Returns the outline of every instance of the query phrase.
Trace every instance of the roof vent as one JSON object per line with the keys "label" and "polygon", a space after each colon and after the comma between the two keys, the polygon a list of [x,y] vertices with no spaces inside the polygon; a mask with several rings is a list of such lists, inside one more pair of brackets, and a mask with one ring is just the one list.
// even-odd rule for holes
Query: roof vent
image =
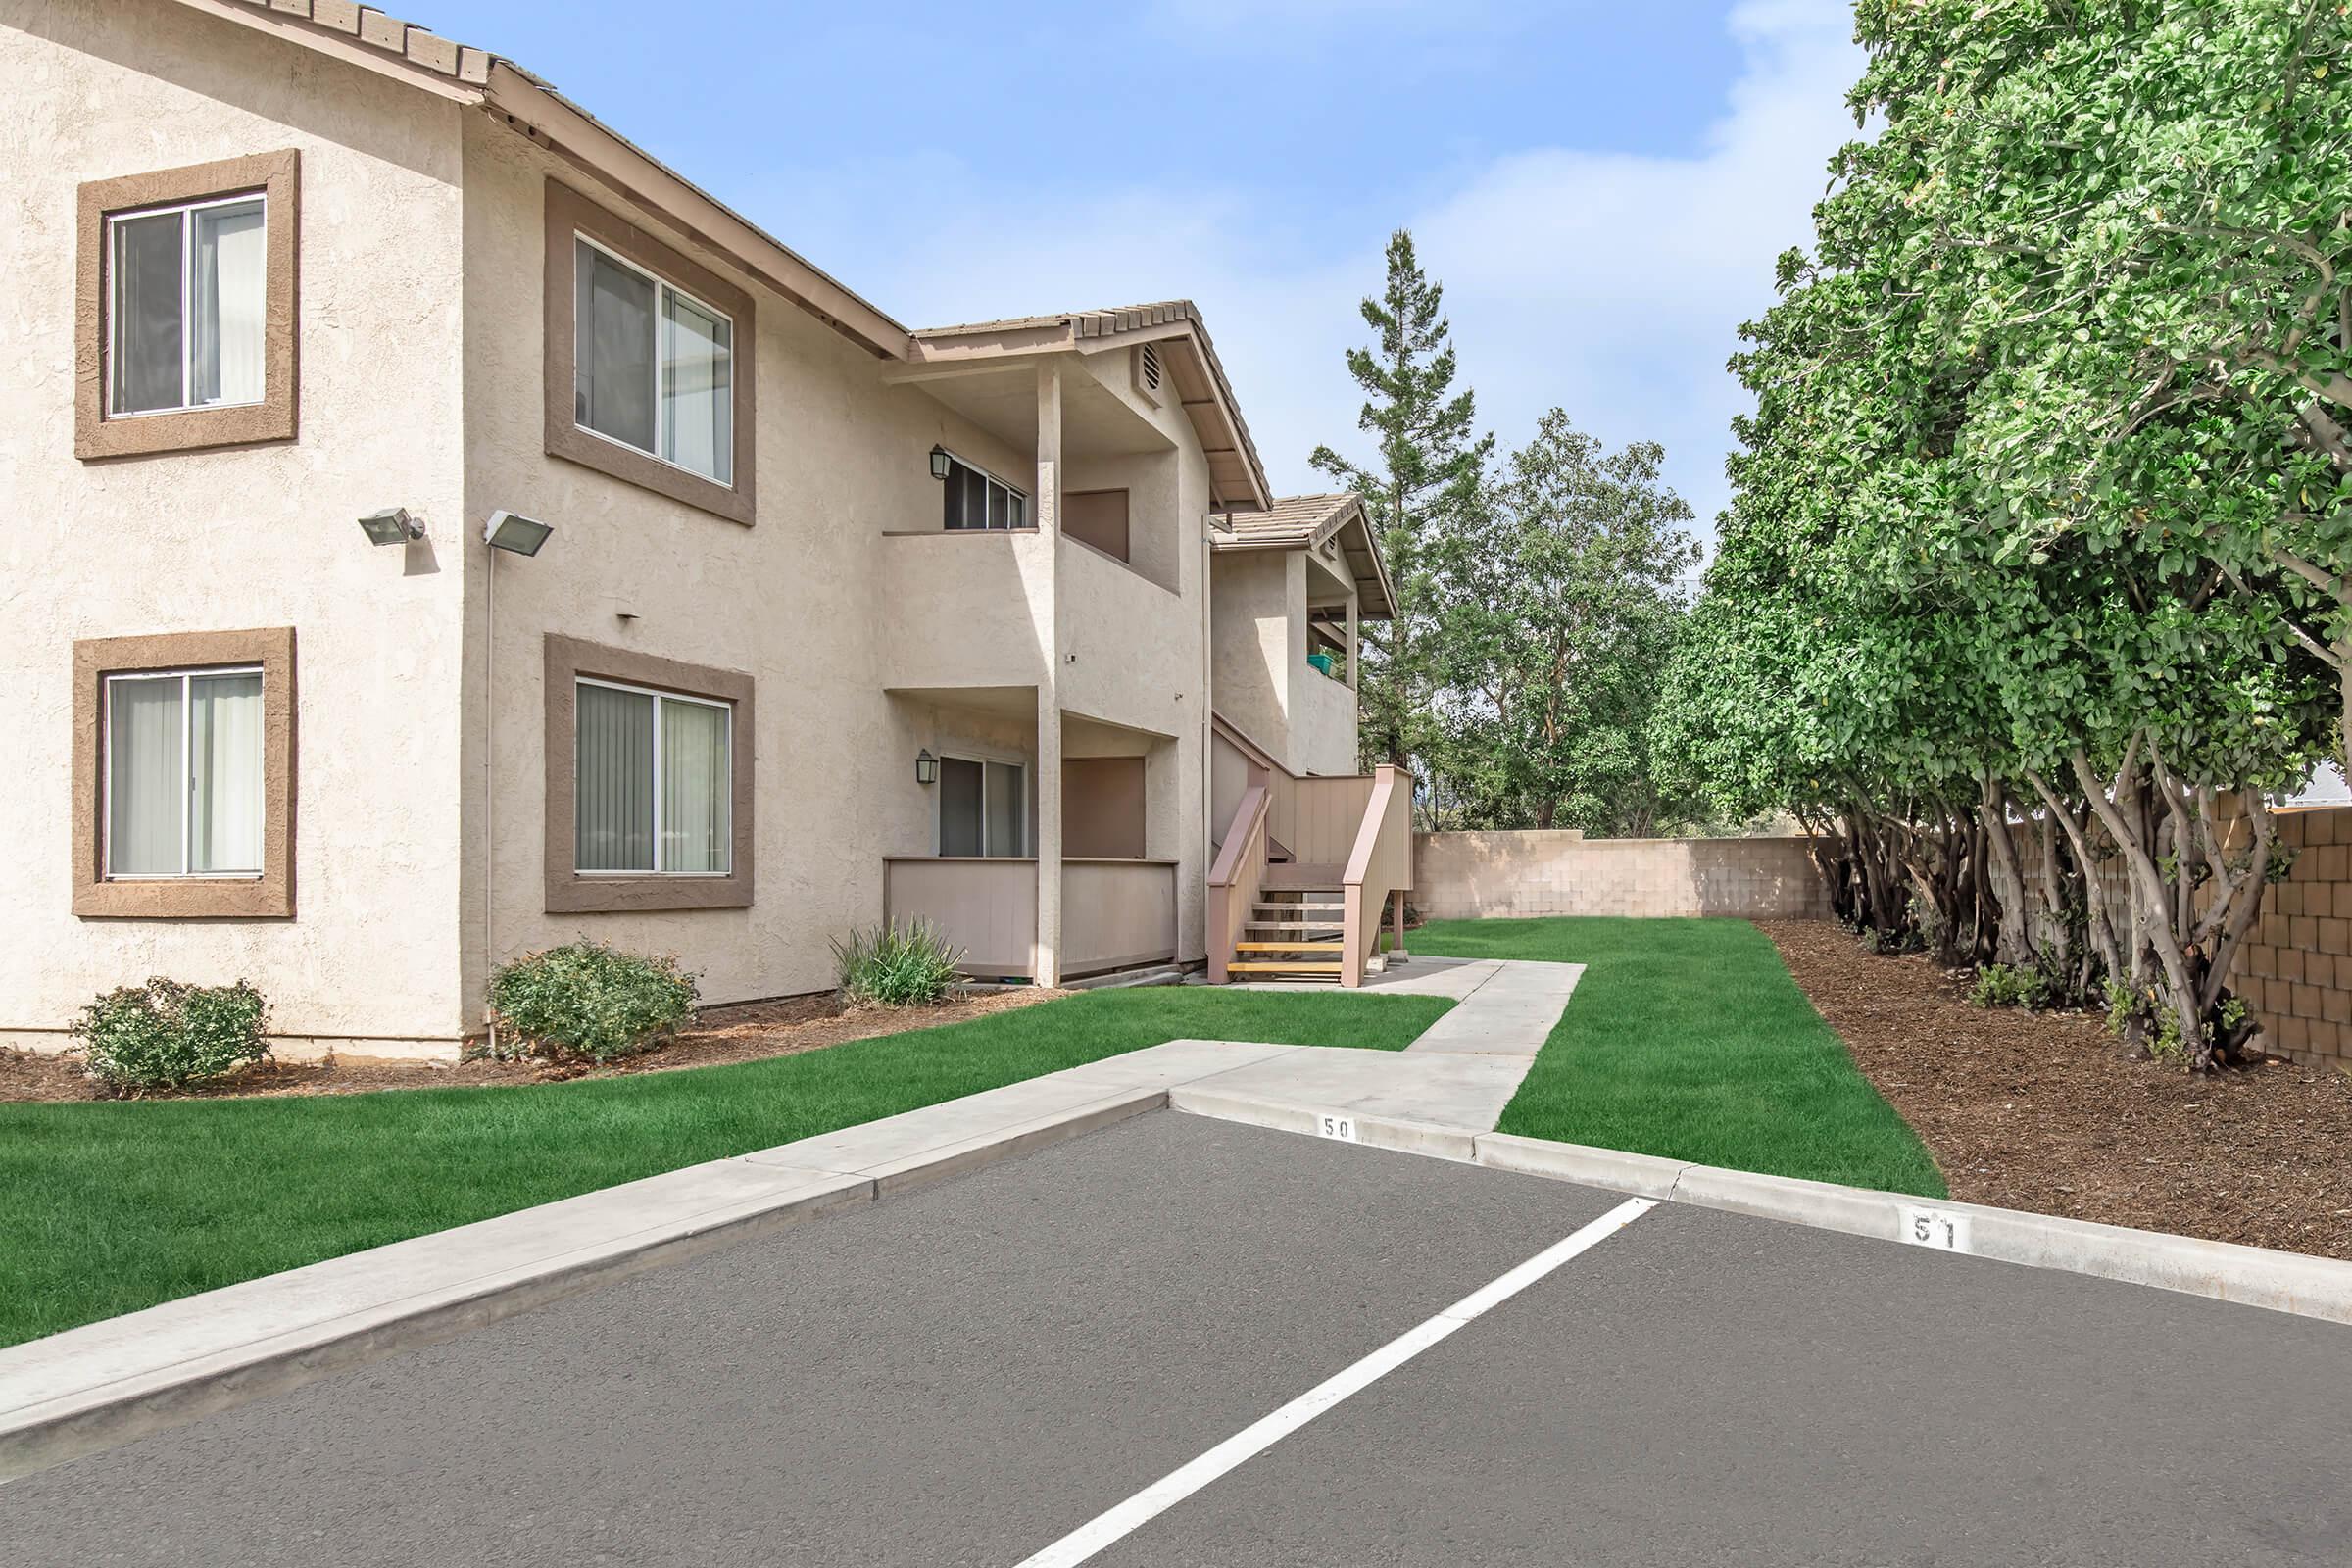
{"label": "roof vent", "polygon": [[1163,403],[1163,368],[1157,344],[1146,342],[1135,349],[1133,366],[1135,389],[1144,399],[1155,407]]}

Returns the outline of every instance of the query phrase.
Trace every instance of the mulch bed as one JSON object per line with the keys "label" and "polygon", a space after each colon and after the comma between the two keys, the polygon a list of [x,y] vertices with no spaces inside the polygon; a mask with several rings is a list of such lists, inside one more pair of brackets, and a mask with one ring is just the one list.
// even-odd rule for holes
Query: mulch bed
{"label": "mulch bed", "polygon": [[2209,1078],[2128,1056],[2097,1015],[1980,1008],[1966,1000],[1966,985],[1922,956],[1883,956],[1862,952],[1852,935],[1827,921],[1756,921],[1775,943],[1800,987],[1846,1042],[1861,1070],[1928,1143],[1957,1200],[2352,1260],[2352,1076],[2273,1056]]}
{"label": "mulch bed", "polygon": [[[831,993],[704,1010],[669,1044],[601,1067],[587,1062],[467,1060],[457,1064],[354,1058],[315,1062],[263,1063],[217,1082],[148,1098],[232,1098],[361,1093],[396,1089],[513,1085],[659,1072],[800,1054],[858,1039],[941,1026],[1052,1000],[1070,993],[1041,988],[1016,988],[1000,992],[971,994],[928,1009],[863,1008],[845,1012]],[[0,1048],[0,1102],[86,1101],[104,1098],[76,1057]]]}

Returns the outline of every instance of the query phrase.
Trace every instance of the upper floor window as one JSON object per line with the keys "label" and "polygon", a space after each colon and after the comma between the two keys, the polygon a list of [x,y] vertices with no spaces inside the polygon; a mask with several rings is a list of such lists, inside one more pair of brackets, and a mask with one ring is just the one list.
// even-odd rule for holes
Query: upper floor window
{"label": "upper floor window", "polygon": [[265,196],[256,194],[161,210],[109,215],[110,414],[120,416],[260,402],[263,395],[266,287]]}
{"label": "upper floor window", "polygon": [[76,454],[87,459],[292,439],[296,432],[296,270],[299,154],[287,151],[87,183],[79,187],[80,257],[77,279]]}
{"label": "upper floor window", "polygon": [[948,530],[1014,529],[1030,527],[1027,494],[949,454],[946,465],[944,528]]}
{"label": "upper floor window", "polygon": [[575,419],[580,427],[723,485],[733,479],[733,322],[727,315],[581,236],[575,236]]}

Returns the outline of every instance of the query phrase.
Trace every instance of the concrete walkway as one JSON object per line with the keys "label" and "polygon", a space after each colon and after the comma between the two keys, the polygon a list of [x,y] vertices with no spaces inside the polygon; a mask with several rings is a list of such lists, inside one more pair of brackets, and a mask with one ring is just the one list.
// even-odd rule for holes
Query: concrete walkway
{"label": "concrete walkway", "polygon": [[[1364,991],[1389,995],[1431,995],[1454,998],[1456,1005],[1402,1053],[1319,1048],[1284,1053],[1185,1087],[1190,1108],[1214,1109],[1214,1114],[1287,1126],[1294,1117],[1237,1115],[1238,1101],[1254,1101],[1282,1110],[1339,1110],[1476,1132],[1492,1131],[1565,1007],[1585,967],[1579,963],[1417,957],[1365,980]],[[1240,984],[1239,990],[1329,991],[1334,988],[1306,981]]]}

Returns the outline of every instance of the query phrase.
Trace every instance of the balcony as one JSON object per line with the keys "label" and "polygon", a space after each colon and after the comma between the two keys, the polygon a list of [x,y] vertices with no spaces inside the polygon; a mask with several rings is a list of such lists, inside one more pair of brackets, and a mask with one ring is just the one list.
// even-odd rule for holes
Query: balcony
{"label": "balcony", "polygon": [[1016,530],[920,531],[885,534],[881,653],[883,683],[887,688],[1035,687],[1046,671],[1052,628],[1053,553],[1050,540],[1033,528]]}
{"label": "balcony", "polygon": [[1290,719],[1294,756],[1304,772],[1325,775],[1352,773],[1356,769],[1357,697],[1342,678],[1328,675],[1303,659],[1294,667],[1290,680]]}
{"label": "balcony", "polygon": [[[885,918],[893,922],[925,920],[964,954],[962,972],[979,979],[1028,979],[1036,974],[1038,862],[1033,858],[988,858],[885,857]],[[1174,960],[1177,951],[1177,862],[1171,860],[1066,858],[1062,863],[1063,975],[1082,976]]]}

